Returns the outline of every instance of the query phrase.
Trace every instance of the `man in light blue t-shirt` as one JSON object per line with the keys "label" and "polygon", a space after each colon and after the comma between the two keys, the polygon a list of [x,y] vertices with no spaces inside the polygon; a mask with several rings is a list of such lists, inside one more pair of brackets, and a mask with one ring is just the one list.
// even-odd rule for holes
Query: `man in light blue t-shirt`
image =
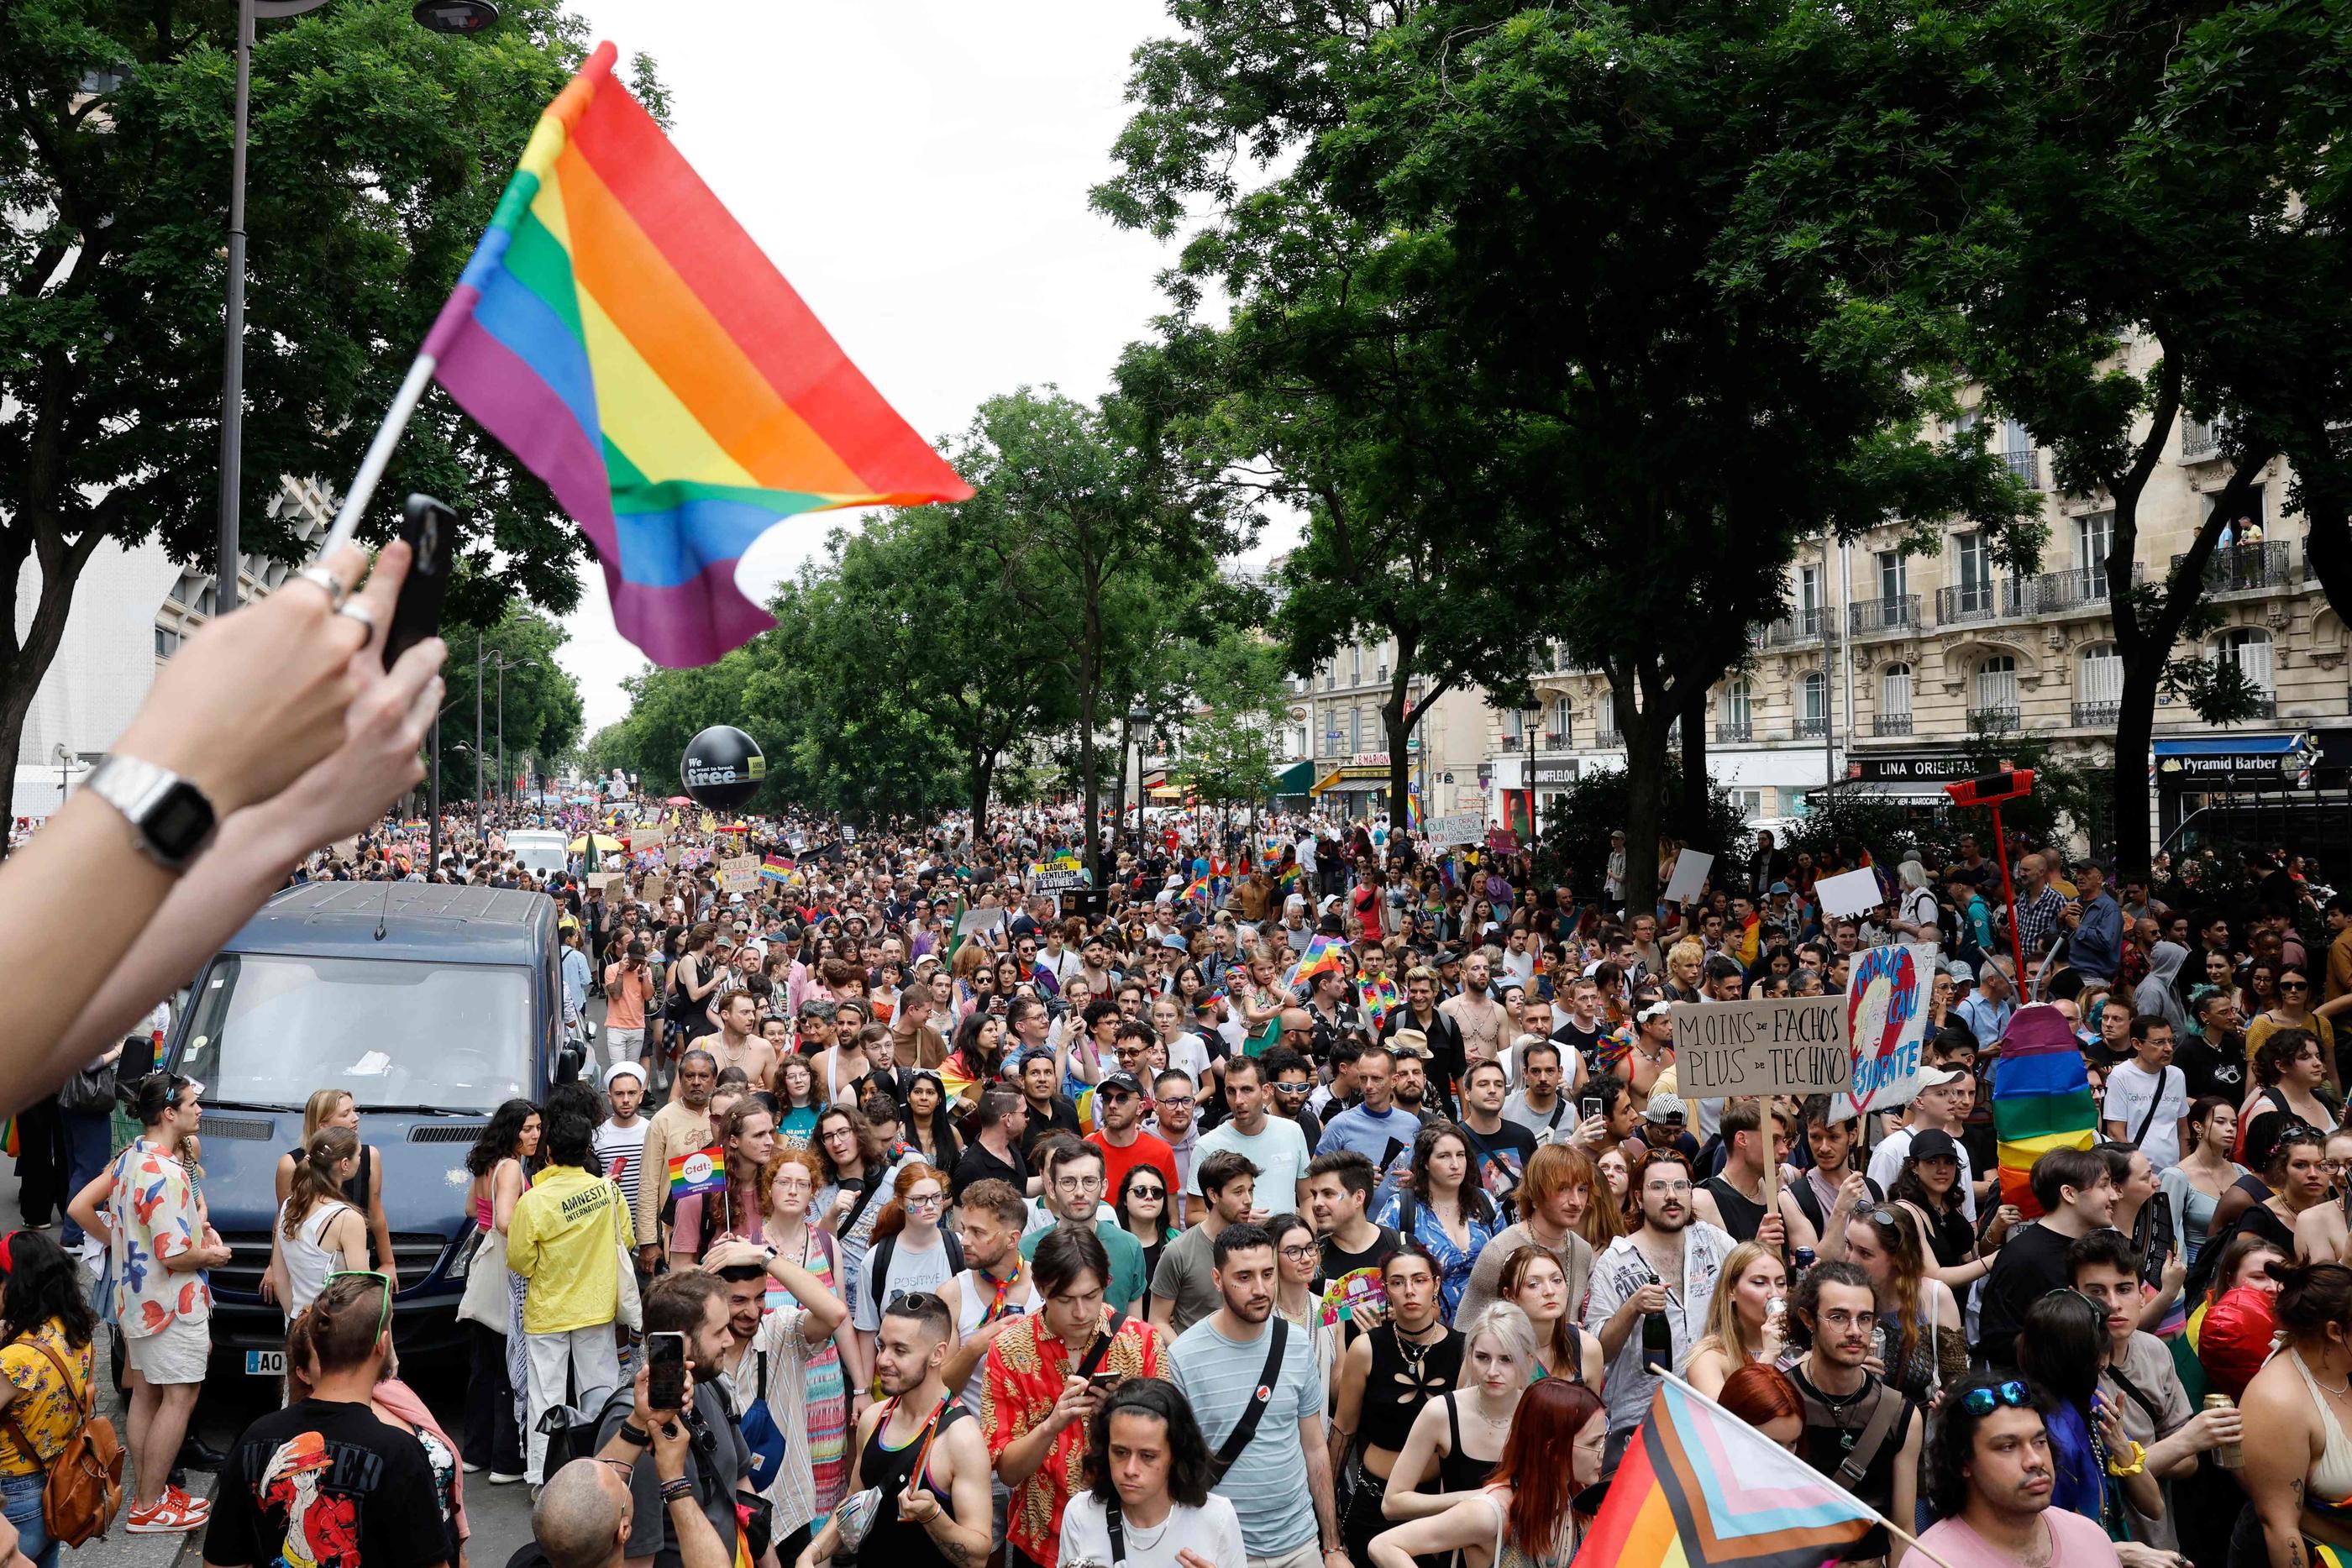
{"label": "man in light blue t-shirt", "polygon": [[[1212,1490],[1231,1502],[1240,1521],[1244,1551],[1254,1568],[1350,1568],[1339,1531],[1322,1414],[1322,1385],[1310,1333],[1286,1324],[1283,1356],[1255,1432]],[[1167,1358],[1168,1375],[1194,1409],[1212,1454],[1218,1454],[1245,1417],[1265,1373],[1277,1280],[1276,1249],[1265,1228],[1244,1222],[1220,1230],[1213,1249],[1214,1276],[1223,1306],[1180,1335]]]}
{"label": "man in light blue t-shirt", "polygon": [[1417,1113],[1392,1104],[1394,1057],[1384,1045],[1367,1049],[1357,1064],[1358,1085],[1362,1096],[1360,1103],[1333,1117],[1325,1126],[1316,1154],[1319,1155],[1345,1150],[1364,1155],[1383,1176],[1371,1207],[1383,1205],[1393,1189],[1397,1155],[1410,1152],[1423,1124]]}
{"label": "man in light blue t-shirt", "polygon": [[1207,1214],[1208,1203],[1198,1178],[1202,1161],[1220,1150],[1241,1154],[1256,1170],[1255,1202],[1269,1215],[1295,1212],[1300,1208],[1310,1155],[1297,1124],[1269,1114],[1271,1089],[1262,1059],[1236,1056],[1226,1059],[1223,1082],[1230,1113],[1225,1121],[1198,1139],[1193,1151],[1192,1177],[1187,1203],[1187,1222],[1197,1223]]}

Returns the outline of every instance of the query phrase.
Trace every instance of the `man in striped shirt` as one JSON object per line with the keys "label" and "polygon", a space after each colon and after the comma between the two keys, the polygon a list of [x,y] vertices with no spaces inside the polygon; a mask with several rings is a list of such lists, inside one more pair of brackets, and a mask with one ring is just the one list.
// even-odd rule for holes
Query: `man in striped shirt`
{"label": "man in striped shirt", "polygon": [[615,1061],[605,1072],[604,1085],[612,1114],[596,1128],[593,1145],[606,1174],[620,1185],[634,1216],[640,1190],[640,1170],[648,1122],[639,1114],[646,1086],[644,1069],[636,1060],[625,1059]]}

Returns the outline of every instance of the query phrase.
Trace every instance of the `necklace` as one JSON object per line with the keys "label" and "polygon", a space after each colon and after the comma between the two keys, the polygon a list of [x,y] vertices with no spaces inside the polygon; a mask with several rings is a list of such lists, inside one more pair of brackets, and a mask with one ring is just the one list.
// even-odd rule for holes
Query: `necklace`
{"label": "necklace", "polygon": [[2311,1363],[2303,1357],[2301,1352],[2296,1351],[2297,1359],[2310,1374],[2315,1385],[2322,1391],[2333,1396],[2343,1397],[2352,1395],[2352,1374],[2347,1374],[2344,1385],[2332,1387],[2320,1379],[2317,1370],[2313,1368]]}

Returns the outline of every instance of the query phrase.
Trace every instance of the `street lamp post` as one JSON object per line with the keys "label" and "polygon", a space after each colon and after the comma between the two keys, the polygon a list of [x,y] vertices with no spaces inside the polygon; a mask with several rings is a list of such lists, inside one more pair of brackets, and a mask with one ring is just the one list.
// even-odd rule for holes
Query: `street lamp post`
{"label": "street lamp post", "polygon": [[[218,507],[219,572],[215,584],[215,615],[235,611],[239,598],[241,453],[243,399],[243,346],[247,267],[246,194],[250,110],[250,56],[259,18],[289,19],[320,8],[328,0],[237,0],[230,208],[226,251],[227,265]],[[415,20],[428,30],[447,34],[471,33],[497,19],[498,12],[489,0],[428,0],[414,8]]]}
{"label": "street lamp post", "polygon": [[1539,705],[1531,704],[1520,709],[1519,716],[1524,742],[1522,765],[1525,771],[1528,800],[1530,855],[1539,840],[1539,811],[1537,779],[1538,726],[1541,723],[1542,714]]}
{"label": "street lamp post", "polygon": [[1131,709],[1128,716],[1136,737],[1136,788],[1135,849],[1138,873],[1140,873],[1143,854],[1145,782],[1145,758],[1151,716],[1150,711],[1139,704]]}

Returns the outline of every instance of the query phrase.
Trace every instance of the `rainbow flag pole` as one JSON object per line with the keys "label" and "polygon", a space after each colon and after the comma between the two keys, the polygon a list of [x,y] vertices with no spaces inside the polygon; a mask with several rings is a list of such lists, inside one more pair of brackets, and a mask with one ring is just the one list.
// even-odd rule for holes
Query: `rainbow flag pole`
{"label": "rainbow flag pole", "polygon": [[752,541],[788,516],[845,507],[963,500],[972,493],[856,369],[793,288],[614,74],[616,48],[602,42],[541,115],[482,238],[407,372],[346,494],[321,555],[349,541],[427,386],[437,377],[454,400],[544,482],[586,536],[604,570],[617,630],[656,663],[674,667],[709,664],[773,623],[733,585],[735,566]]}

